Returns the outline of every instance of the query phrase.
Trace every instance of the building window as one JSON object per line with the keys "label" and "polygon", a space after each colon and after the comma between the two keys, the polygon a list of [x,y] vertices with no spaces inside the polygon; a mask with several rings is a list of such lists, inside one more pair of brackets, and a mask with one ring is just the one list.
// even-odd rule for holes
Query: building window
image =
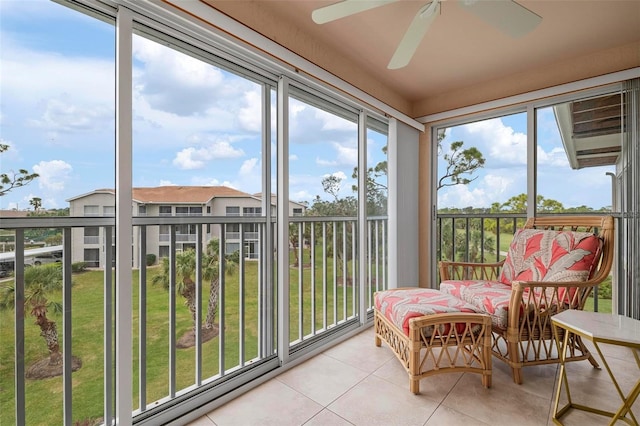
{"label": "building window", "polygon": [[84,230],[84,244],[98,244],[100,243],[99,238],[99,227],[85,227]]}
{"label": "building window", "polygon": [[115,206],[103,206],[103,215],[106,216],[115,216]]}
{"label": "building window", "polygon": [[98,205],[85,205],[84,208],[84,216],[99,216],[100,213]]}
{"label": "building window", "polygon": [[238,206],[227,206],[226,209],[226,216],[240,216],[240,207]]}
{"label": "building window", "polygon": [[169,257],[169,246],[159,246],[159,257],[161,258],[165,257]]}
{"label": "building window", "polygon": [[202,216],[202,207],[200,206],[177,206],[176,209],[176,216]]}
{"label": "building window", "polygon": [[301,208],[293,208],[293,216],[302,216],[303,214],[303,209]]}
{"label": "building window", "polygon": [[90,267],[99,267],[100,265],[100,249],[94,248],[96,249],[92,248],[91,249],[85,248],[84,251],[84,262]]}
{"label": "building window", "polygon": [[243,210],[243,216],[261,216],[262,211],[261,207],[244,207]]}
{"label": "building window", "polygon": [[141,216],[146,216],[147,212],[147,206],[145,205],[139,205],[138,208],[138,215]]}
{"label": "building window", "polygon": [[162,216],[171,216],[172,214],[172,206],[168,205],[163,205],[159,206],[159,215]]}

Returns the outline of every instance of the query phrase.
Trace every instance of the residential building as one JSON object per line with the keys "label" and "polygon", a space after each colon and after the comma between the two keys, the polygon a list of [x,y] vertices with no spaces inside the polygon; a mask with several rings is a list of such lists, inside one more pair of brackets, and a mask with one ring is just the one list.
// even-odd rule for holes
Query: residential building
{"label": "residential building", "polygon": [[[225,186],[161,186],[133,188],[132,216],[137,217],[147,217],[151,216],[164,217],[262,217],[264,207],[261,194],[250,194]],[[221,239],[224,226],[225,253],[232,253],[239,250],[243,241],[243,253],[247,259],[257,259],[259,255],[260,239],[257,223],[239,223],[211,224],[201,225],[191,224],[151,226],[146,228],[146,253],[160,258],[169,256],[172,226],[175,230],[175,244],[176,252],[196,248],[196,228],[201,226],[204,246],[212,238]],[[82,261],[91,267],[104,267],[106,262],[105,249],[105,230],[110,228],[90,227],[72,229],[72,258],[74,262]],[[70,207],[70,216],[78,217],[115,216],[115,191],[111,189],[97,189],[91,192],[68,199]],[[140,233],[133,233],[133,244],[132,264],[135,269],[140,266]],[[303,215],[305,210],[305,204],[289,201],[290,216]],[[271,196],[271,215],[275,215],[276,198]],[[115,258],[115,240],[111,237],[112,263]]]}

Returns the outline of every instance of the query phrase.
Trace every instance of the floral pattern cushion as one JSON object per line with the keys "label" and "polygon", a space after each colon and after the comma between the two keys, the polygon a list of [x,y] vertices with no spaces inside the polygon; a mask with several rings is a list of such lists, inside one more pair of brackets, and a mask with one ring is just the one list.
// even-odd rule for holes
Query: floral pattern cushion
{"label": "floral pattern cushion", "polygon": [[595,266],[594,262],[602,248],[602,240],[592,233],[582,232],[529,229],[520,229],[516,233],[509,249],[499,277],[499,281],[510,286],[512,281],[544,281],[549,282],[586,281],[590,276]]}
{"label": "floral pattern cushion", "polygon": [[[392,323],[406,335],[409,336],[409,323],[410,319],[430,314],[464,312],[473,313],[483,312],[482,311],[456,297],[439,291],[435,289],[415,288],[403,288],[376,292],[374,298],[374,307],[381,313]],[[433,332],[433,329],[424,331],[426,336],[430,336]],[[440,330],[441,333],[447,333],[447,330]]]}
{"label": "floral pattern cushion", "polygon": [[449,280],[441,282],[440,289],[443,293],[459,298],[491,316],[492,324],[501,328],[506,328],[508,321],[508,311],[512,288],[508,285],[495,281],[482,281],[478,280],[468,281]]}

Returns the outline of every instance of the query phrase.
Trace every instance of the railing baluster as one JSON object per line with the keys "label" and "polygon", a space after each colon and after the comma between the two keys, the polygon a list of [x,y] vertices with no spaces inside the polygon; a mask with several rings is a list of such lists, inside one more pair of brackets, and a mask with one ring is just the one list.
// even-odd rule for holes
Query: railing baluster
{"label": "railing baluster", "polygon": [[196,244],[195,275],[195,295],[196,307],[195,330],[195,385],[200,386],[202,382],[202,292],[203,282],[202,278],[203,238],[203,233],[202,226],[196,226]]}
{"label": "railing baluster", "polygon": [[72,340],[72,299],[71,248],[71,228],[63,228],[63,266],[62,270],[63,278],[63,389],[63,408],[64,424],[68,426],[72,425]]}
{"label": "railing baluster", "polygon": [[314,335],[316,334],[316,262],[315,243],[316,245],[315,236],[315,222],[312,221],[310,224],[310,253],[311,289],[311,334]]}
{"label": "railing baluster", "polygon": [[14,279],[15,287],[14,301],[15,339],[15,417],[17,426],[26,424],[25,401],[25,340],[25,331],[24,327],[25,317],[25,292],[24,269],[24,229],[15,229]]}
{"label": "railing baluster", "polygon": [[382,256],[383,262],[382,260],[383,283],[382,290],[387,290],[388,288],[386,264],[387,266],[387,238],[386,225],[386,221],[384,218],[382,221],[382,237],[383,241],[382,246]]}
{"label": "railing baluster", "polygon": [[304,226],[302,222],[298,222],[297,230],[298,234],[297,238],[298,246],[292,249],[297,250],[298,254],[298,266],[297,264],[298,272],[298,340],[303,341],[304,331],[303,298],[303,264],[304,266],[303,257],[303,234]]}
{"label": "railing baluster", "polygon": [[225,258],[225,248],[226,244],[225,227],[221,227],[220,233],[219,256],[219,264],[218,268],[219,276],[219,300],[218,304],[219,322],[219,332],[218,336],[219,340],[219,373],[222,378],[226,374],[225,364],[225,322],[226,303],[225,276],[226,263]]}
{"label": "railing baluster", "polygon": [[343,260],[342,264],[343,286],[342,292],[343,296],[343,313],[342,318],[345,322],[347,318],[347,287],[348,277],[347,260],[348,256],[347,249],[347,221],[342,222],[342,232]]}
{"label": "railing baluster", "polygon": [[176,234],[175,225],[170,225],[170,232],[169,260],[170,266],[169,289],[169,373],[169,397],[174,399],[176,390],[176,304]]}
{"label": "railing baluster", "polygon": [[244,248],[245,234],[243,224],[240,224],[240,243],[238,281],[239,279],[239,335],[239,365],[244,367],[245,363],[245,296],[245,257]]}
{"label": "railing baluster", "polygon": [[379,261],[379,224],[376,220],[375,225],[375,287],[376,291],[380,291],[379,284],[379,269],[380,265]]}
{"label": "railing baluster", "polygon": [[322,226],[323,255],[323,330],[327,329],[328,316],[327,295],[327,290],[328,268],[327,261],[328,257],[327,242],[327,233],[326,222],[323,221]]}
{"label": "railing baluster", "polygon": [[332,286],[333,290],[332,294],[333,296],[333,321],[332,325],[336,325],[338,320],[337,317],[337,272],[338,266],[337,233],[337,222],[333,220],[332,225],[332,236],[333,258],[332,264],[333,280],[332,279],[333,284]]}
{"label": "railing baluster", "polygon": [[[147,268],[146,264],[147,244],[147,226],[139,226],[140,244],[139,252],[140,256],[139,281],[138,310],[138,335],[139,333],[138,350],[139,358],[138,362],[139,366],[138,379],[139,408],[141,412],[145,411],[147,406],[146,393],[146,369],[147,365],[146,361],[147,353],[147,335],[146,331],[147,321]],[[107,293],[105,289],[105,296],[111,294],[111,290]],[[105,324],[107,320],[105,316]]]}
{"label": "railing baluster", "polygon": [[358,288],[357,281],[357,271],[356,266],[358,262],[356,261],[357,259],[356,243],[357,239],[356,236],[357,224],[356,220],[351,222],[352,248],[352,310],[352,315],[356,317],[357,307],[356,301],[357,299],[357,294],[356,289]]}
{"label": "railing baluster", "polygon": [[367,251],[368,249],[367,258],[367,266],[368,270],[367,279],[367,290],[368,305],[372,306],[373,302],[372,301],[373,293],[372,289],[373,269],[372,271],[373,265],[372,266],[374,255],[373,257],[372,238],[373,226],[371,222],[367,222]]}

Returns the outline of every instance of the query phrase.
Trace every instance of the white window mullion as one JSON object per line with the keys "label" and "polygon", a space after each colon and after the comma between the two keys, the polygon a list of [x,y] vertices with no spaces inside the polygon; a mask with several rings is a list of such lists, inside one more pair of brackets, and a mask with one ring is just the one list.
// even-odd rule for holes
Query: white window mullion
{"label": "white window mullion", "polygon": [[359,311],[360,323],[364,324],[368,318],[366,314],[368,305],[366,296],[368,292],[367,281],[367,274],[369,270],[367,261],[370,248],[367,244],[367,189],[367,180],[368,176],[367,169],[367,114],[364,112],[360,112],[358,120],[358,182],[357,184],[359,189],[358,194],[358,271],[359,293]]}
{"label": "white window mullion", "polygon": [[281,364],[286,364],[289,358],[289,332],[290,328],[289,321],[290,302],[289,287],[289,215],[289,170],[288,163],[289,141],[288,127],[289,123],[289,78],[282,76],[278,82],[277,105],[277,234],[277,266],[278,304],[277,308],[278,354]]}
{"label": "white window mullion", "polygon": [[[133,13],[129,10],[120,6],[117,13],[116,28],[116,215],[116,302],[116,424],[124,426],[132,425],[132,289],[131,258],[132,236],[132,66]],[[105,265],[108,271],[109,265]]]}

